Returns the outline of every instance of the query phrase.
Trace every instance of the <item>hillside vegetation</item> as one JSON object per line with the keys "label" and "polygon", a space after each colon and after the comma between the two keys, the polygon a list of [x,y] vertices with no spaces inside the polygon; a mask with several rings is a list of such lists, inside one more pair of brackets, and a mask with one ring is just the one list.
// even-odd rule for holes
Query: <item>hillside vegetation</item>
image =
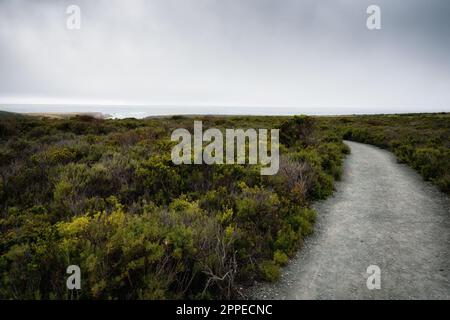
{"label": "hillside vegetation", "polygon": [[[280,266],[285,264],[301,245],[304,237],[312,232],[316,213],[309,206],[312,200],[325,198],[333,192],[333,181],[341,176],[343,156],[349,151],[334,128],[319,128],[315,119],[306,117],[195,117],[207,128],[281,128],[281,161],[278,175],[261,177],[258,165],[174,165],[170,157],[171,147],[170,134],[176,127],[192,130],[194,118],[180,117],[139,120],[107,120],[81,116],[65,119],[45,119],[7,116],[0,119],[0,299],[199,299],[240,297],[241,287],[252,284],[254,280],[277,280]],[[80,265],[82,276],[82,290],[69,291],[66,286],[66,268],[70,265]]]}

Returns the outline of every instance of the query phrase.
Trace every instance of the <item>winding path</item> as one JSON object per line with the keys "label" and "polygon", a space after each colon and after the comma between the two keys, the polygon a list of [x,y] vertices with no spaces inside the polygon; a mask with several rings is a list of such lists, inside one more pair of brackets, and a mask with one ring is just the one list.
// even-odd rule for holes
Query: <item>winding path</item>
{"label": "winding path", "polygon": [[[315,205],[318,212],[315,234],[307,240],[304,247],[282,272],[281,280],[274,284],[261,284],[254,287],[253,296],[258,299],[450,299],[450,199],[427,182],[409,167],[397,163],[394,156],[388,152],[372,146],[353,142],[346,142],[351,148],[352,153],[345,160],[343,180],[337,184],[334,196]],[[369,265],[378,265],[381,270],[381,289],[369,290],[366,285],[369,274],[365,272]]]}

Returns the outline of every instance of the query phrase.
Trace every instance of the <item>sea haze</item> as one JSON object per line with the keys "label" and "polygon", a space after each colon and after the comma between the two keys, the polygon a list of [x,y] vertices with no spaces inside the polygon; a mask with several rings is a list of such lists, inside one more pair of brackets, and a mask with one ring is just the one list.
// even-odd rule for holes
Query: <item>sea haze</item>
{"label": "sea haze", "polygon": [[[336,115],[359,114],[381,114],[404,113],[414,113],[418,110],[405,108],[401,109],[380,108],[376,108],[361,112],[361,109],[345,107],[338,109],[334,108],[322,108],[300,107],[295,108],[283,107],[232,106],[159,106],[137,105],[121,105],[73,104],[1,104],[0,110],[11,112],[28,114],[32,113],[36,113],[40,114],[45,113],[64,114],[69,113],[100,113],[106,118],[113,118],[117,119],[130,118],[140,119],[153,116],[180,115],[285,115],[296,115],[300,114],[317,115]],[[428,108],[425,112],[445,112],[445,108]]]}

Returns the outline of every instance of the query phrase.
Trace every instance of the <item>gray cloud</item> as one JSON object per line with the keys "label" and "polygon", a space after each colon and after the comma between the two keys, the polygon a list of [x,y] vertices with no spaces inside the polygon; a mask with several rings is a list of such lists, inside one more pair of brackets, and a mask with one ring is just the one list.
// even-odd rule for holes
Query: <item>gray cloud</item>
{"label": "gray cloud", "polygon": [[[323,0],[99,0],[48,1],[0,0],[0,103],[105,103],[185,106],[174,111],[197,111],[214,113],[226,106],[249,106],[241,110],[246,113],[261,110],[274,114],[295,112],[320,113],[430,111],[450,111],[450,19],[450,2],[446,0],[379,0],[375,1]],[[367,5],[377,3],[382,8],[382,31],[369,31],[365,26]],[[70,4],[80,5],[82,12],[82,30],[67,31],[65,9]]]}

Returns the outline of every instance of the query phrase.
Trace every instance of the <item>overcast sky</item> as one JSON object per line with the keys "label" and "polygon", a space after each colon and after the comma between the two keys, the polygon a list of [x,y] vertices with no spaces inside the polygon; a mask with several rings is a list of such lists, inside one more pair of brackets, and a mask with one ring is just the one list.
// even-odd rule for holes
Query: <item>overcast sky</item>
{"label": "overcast sky", "polygon": [[[47,104],[51,103],[98,104],[136,104],[160,106],[171,105],[173,113],[222,113],[227,110],[238,110],[242,113],[300,113],[323,114],[422,111],[450,111],[450,0],[153,0],[74,0],[68,1],[0,0],[0,104]],[[371,4],[380,5],[382,29],[371,31],[366,28],[367,8]],[[76,4],[81,8],[81,30],[66,29],[67,5]]]}

